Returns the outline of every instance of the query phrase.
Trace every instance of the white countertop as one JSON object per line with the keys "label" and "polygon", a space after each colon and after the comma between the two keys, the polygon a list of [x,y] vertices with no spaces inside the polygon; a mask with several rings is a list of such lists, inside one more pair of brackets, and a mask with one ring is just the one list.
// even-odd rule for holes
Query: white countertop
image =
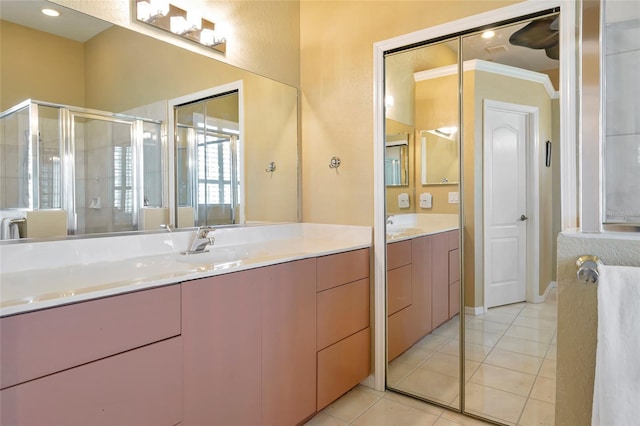
{"label": "white countertop", "polygon": [[454,214],[403,214],[401,215],[393,215],[389,217],[391,223],[387,223],[386,236],[387,243],[397,242],[422,236],[434,234],[459,229],[458,215]]}
{"label": "white countertop", "polygon": [[86,300],[269,265],[363,248],[371,246],[371,227],[312,224],[280,224],[245,227],[216,229],[213,234],[217,240],[207,253],[185,255],[179,254],[188,248],[196,231],[136,235],[0,245],[0,317]]}

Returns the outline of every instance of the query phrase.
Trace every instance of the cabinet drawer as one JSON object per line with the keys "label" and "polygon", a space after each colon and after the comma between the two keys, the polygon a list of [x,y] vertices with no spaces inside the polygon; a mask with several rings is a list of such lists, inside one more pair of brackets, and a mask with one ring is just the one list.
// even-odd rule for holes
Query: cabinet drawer
{"label": "cabinet drawer", "polygon": [[449,250],[459,249],[459,230],[453,230],[455,231],[450,231],[446,234],[448,234],[449,246]]}
{"label": "cabinet drawer", "polygon": [[321,291],[354,281],[369,277],[369,249],[361,249],[317,258],[317,291]]}
{"label": "cabinet drawer", "polygon": [[449,286],[449,318],[453,318],[455,315],[459,313],[460,305],[460,281],[453,283]]}
{"label": "cabinet drawer", "polygon": [[17,426],[48,425],[82,426],[86,425],[99,426],[124,425],[149,426],[172,426],[181,421],[182,381],[182,352],[181,337],[176,337],[25,383],[0,391],[0,424]]}
{"label": "cabinet drawer", "polygon": [[179,335],[181,331],[180,285],[166,287],[126,294],[18,315],[0,318],[0,368],[2,372],[0,383],[3,388],[27,381],[171,337]]}
{"label": "cabinet drawer", "polygon": [[388,361],[391,361],[399,355],[406,351],[413,344],[416,333],[414,330],[415,324],[413,312],[413,305],[406,308],[388,317],[387,323],[388,349]]}
{"label": "cabinet drawer", "polygon": [[364,279],[317,293],[317,313],[318,317],[317,340],[317,349],[320,350],[369,326],[369,311],[370,307],[369,294],[369,279]]}
{"label": "cabinet drawer", "polygon": [[403,241],[387,244],[387,270],[394,269],[411,263],[412,241],[410,240]]}
{"label": "cabinet drawer", "polygon": [[319,411],[337,399],[368,376],[370,371],[370,327],[367,328],[323,350],[318,353],[318,379],[317,410]]}
{"label": "cabinet drawer", "polygon": [[412,303],[411,264],[388,271],[387,276],[387,315],[391,315],[408,306]]}
{"label": "cabinet drawer", "polygon": [[449,282],[450,284],[455,282],[460,281],[460,270],[459,253],[459,249],[449,251]]}

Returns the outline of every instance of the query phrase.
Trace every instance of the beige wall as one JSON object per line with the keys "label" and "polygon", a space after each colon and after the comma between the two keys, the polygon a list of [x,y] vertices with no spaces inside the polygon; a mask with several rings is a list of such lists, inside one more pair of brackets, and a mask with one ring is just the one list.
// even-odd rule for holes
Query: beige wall
{"label": "beige wall", "polygon": [[84,49],[82,43],[55,36],[5,21],[0,21],[0,86],[0,112],[5,110],[25,100],[23,87],[30,87],[29,96],[36,100],[84,106]]}
{"label": "beige wall", "polygon": [[193,8],[199,10],[204,17],[216,23],[216,29],[222,29],[227,36],[227,50],[225,56],[216,52],[141,23],[131,22],[130,13],[132,0],[53,0],[53,2],[72,8],[107,21],[163,40],[227,63],[293,86],[298,87],[300,82],[300,52],[299,48],[300,34],[300,3],[296,1],[226,1],[204,0],[173,0],[172,4],[185,8]]}
{"label": "beige wall", "polygon": [[[463,2],[439,1],[304,1],[300,2],[300,65],[302,97],[302,143],[303,221],[314,222],[373,225],[373,99],[373,43],[393,37],[512,4],[517,1],[469,1]],[[334,154],[341,158],[342,164],[337,171],[328,167],[329,160]]]}
{"label": "beige wall", "polygon": [[600,257],[606,264],[615,265],[640,266],[640,240],[618,235],[602,235],[571,233],[559,235],[558,242],[558,317],[556,391],[556,404],[555,421],[557,425],[570,426],[591,425],[591,418],[597,337],[597,285],[586,285],[576,280],[576,258],[582,255],[591,254]]}

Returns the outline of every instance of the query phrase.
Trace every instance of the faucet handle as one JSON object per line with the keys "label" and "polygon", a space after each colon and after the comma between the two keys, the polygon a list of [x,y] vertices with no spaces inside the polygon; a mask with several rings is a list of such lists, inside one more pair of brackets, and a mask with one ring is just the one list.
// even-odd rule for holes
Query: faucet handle
{"label": "faucet handle", "polygon": [[202,226],[198,228],[197,234],[197,238],[201,238],[202,239],[207,238],[208,234],[216,229],[210,226]]}

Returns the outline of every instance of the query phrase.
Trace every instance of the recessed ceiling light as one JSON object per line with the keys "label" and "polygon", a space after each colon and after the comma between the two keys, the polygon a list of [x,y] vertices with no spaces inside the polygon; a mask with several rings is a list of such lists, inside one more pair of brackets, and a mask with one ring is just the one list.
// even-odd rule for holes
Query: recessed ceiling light
{"label": "recessed ceiling light", "polygon": [[60,15],[60,12],[54,9],[49,8],[45,8],[40,11],[47,16],[56,17]]}
{"label": "recessed ceiling light", "polygon": [[483,32],[481,36],[484,39],[489,39],[494,37],[495,36],[495,32],[490,30]]}

